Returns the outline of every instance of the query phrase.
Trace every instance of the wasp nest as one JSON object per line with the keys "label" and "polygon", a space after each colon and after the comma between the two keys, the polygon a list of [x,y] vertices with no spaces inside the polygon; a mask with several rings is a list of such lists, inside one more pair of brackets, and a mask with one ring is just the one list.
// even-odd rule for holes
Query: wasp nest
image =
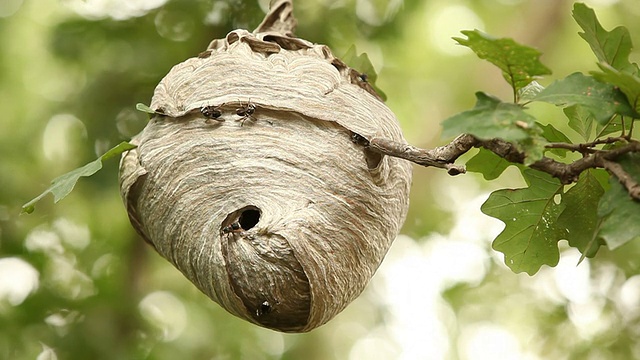
{"label": "wasp nest", "polygon": [[411,170],[409,162],[375,153],[365,146],[373,136],[405,143],[397,121],[363,76],[333,56],[328,47],[294,37],[292,31],[295,24],[290,1],[280,1],[255,31],[233,30],[224,39],[214,40],[205,52],[173,67],[156,88],[150,107],[156,112],[145,129],[131,141],[139,147],[123,155],[120,172],[121,192],[132,224],[144,239],[214,301],[233,314],[261,326],[287,332],[302,332],[312,330],[333,318],[363,291],[400,229],[407,212]]}

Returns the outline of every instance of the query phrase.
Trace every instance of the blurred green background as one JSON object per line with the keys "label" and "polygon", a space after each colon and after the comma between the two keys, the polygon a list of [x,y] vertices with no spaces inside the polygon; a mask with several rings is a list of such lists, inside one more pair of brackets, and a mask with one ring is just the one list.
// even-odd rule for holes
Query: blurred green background
{"label": "blurred green background", "polygon": [[[173,65],[201,52],[213,40],[236,28],[254,29],[263,17],[268,1],[158,0],[0,0],[0,324],[0,359],[561,359],[640,359],[640,245],[633,242],[612,253],[603,248],[596,258],[577,265],[579,254],[561,242],[562,260],[556,269],[544,268],[534,277],[510,272],[489,245],[503,225],[479,212],[480,205],[492,189],[522,186],[522,180],[511,170],[490,184],[473,174],[450,178],[441,170],[415,168],[409,218],[382,266],[361,297],[328,324],[308,334],[282,334],[235,319],[202,294],[138,237],[129,224],[117,190],[117,161],[109,161],[98,175],[80,181],[74,192],[54,207],[50,196],[38,204],[35,214],[19,216],[20,206],[46,188],[52,178],[95,159],[97,155],[142,130],[147,114],[135,111],[136,102],[149,103],[154,87]],[[571,18],[571,0],[326,0],[296,2],[297,36],[329,45],[339,57],[355,44],[359,52],[367,52],[379,74],[378,84],[388,95],[387,105],[395,112],[410,143],[423,147],[441,146],[439,122],[474,105],[474,91],[483,90],[508,100],[512,96],[499,71],[450,39],[462,30],[477,28],[498,37],[509,37],[543,51],[542,60],[555,74],[540,81],[544,86],[575,71],[595,70],[595,59]],[[640,43],[640,7],[637,0],[587,0],[607,29],[624,24]],[[560,110],[539,104],[531,110],[544,121],[566,130]]]}

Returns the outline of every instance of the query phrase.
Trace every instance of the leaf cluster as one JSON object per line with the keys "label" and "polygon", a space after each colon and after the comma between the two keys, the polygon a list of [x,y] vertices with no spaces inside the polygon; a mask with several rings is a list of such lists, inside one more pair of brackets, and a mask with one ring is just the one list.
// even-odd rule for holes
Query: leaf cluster
{"label": "leaf cluster", "polygon": [[[602,27],[593,10],[581,3],[575,3],[572,16],[584,32],[578,33],[590,46],[598,61],[597,70],[587,74],[573,73],[544,87],[536,80],[552,71],[539,61],[541,52],[506,38],[494,38],[477,30],[461,32],[467,38],[453,38],[460,44],[473,50],[479,58],[486,60],[499,68],[514,94],[513,102],[506,102],[483,92],[476,92],[476,107],[443,120],[443,138],[468,133],[482,144],[497,139],[516,147],[520,156],[516,161],[490,146],[480,145],[481,149],[467,164],[467,170],[481,173],[488,180],[496,179],[509,165],[517,165],[528,187],[518,189],[504,189],[493,192],[481,208],[484,213],[505,222],[505,228],[493,242],[493,249],[504,253],[505,263],[515,272],[525,272],[533,276],[543,265],[555,266],[559,260],[558,240],[566,240],[586,257],[593,257],[603,244],[613,250],[640,236],[640,202],[636,195],[640,178],[640,158],[638,142],[633,135],[633,123],[639,118],[640,78],[638,65],[629,61],[632,45],[629,31],[621,26],[609,31]],[[562,109],[563,121],[583,139],[584,143],[572,143],[570,135],[549,124],[544,125],[529,113],[527,106],[535,102],[550,103]],[[569,152],[581,155],[579,160],[570,160]]]}

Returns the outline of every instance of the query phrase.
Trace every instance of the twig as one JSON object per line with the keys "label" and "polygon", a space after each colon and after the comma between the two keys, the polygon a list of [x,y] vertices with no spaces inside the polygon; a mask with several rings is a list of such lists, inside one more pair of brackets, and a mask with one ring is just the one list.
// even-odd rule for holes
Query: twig
{"label": "twig", "polygon": [[[483,147],[510,162],[524,164],[526,156],[524,152],[520,151],[515,144],[500,139],[480,140],[468,134],[462,134],[446,145],[432,149],[423,149],[382,138],[374,138],[361,144],[372,151],[382,154],[404,159],[423,166],[432,166],[446,169],[450,175],[457,175],[466,172],[465,166],[453,164],[459,157],[474,147]],[[550,148],[561,148],[580,152],[586,156],[571,163],[563,163],[550,158],[544,157],[530,165],[531,168],[547,173],[557,178],[564,184],[569,184],[577,181],[581,173],[590,168],[604,168],[619,179],[633,199],[640,200],[640,185],[619,164],[614,162],[615,159],[627,153],[640,152],[640,142],[630,139],[627,144],[610,150],[602,150],[592,149],[597,145],[614,143],[620,141],[626,141],[626,139],[614,137],[583,144],[571,144],[557,143],[551,144]]]}
{"label": "twig", "polygon": [[465,166],[455,165],[454,162],[457,158],[468,151],[476,145],[477,141],[473,136],[466,134],[462,134],[455,139],[449,144],[429,150],[419,148],[406,144],[397,142],[383,138],[374,138],[369,141],[367,145],[370,150],[378,153],[408,160],[422,166],[431,166],[446,169],[450,175],[457,175],[466,172]]}
{"label": "twig", "polygon": [[603,167],[613,175],[617,177],[619,181],[627,190],[630,196],[635,199],[640,200],[640,184],[631,177],[624,169],[620,164],[609,160],[603,159]]}
{"label": "twig", "polygon": [[593,149],[597,145],[607,144],[611,144],[620,141],[628,141],[629,139],[625,137],[608,137],[608,138],[587,143],[576,144],[560,143],[548,143],[545,147],[549,149],[564,149],[585,154],[588,153],[594,153],[599,150]]}

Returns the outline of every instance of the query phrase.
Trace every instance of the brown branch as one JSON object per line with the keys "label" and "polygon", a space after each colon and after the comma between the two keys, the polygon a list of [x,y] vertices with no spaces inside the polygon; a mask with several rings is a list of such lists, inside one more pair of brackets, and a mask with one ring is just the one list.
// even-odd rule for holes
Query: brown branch
{"label": "brown branch", "polygon": [[[404,159],[423,166],[432,166],[446,169],[450,175],[457,175],[466,172],[465,166],[453,164],[459,157],[474,147],[483,147],[510,162],[524,164],[526,156],[524,152],[520,151],[515,144],[500,139],[480,140],[468,134],[462,134],[446,145],[432,149],[422,149],[407,144],[395,142],[384,138],[373,138],[363,143],[370,151]],[[626,145],[609,150],[600,150],[592,149],[595,145],[609,144],[619,141],[627,141],[622,138],[609,138],[583,144],[565,144],[557,143],[551,144],[550,148],[562,148],[583,153],[584,157],[571,163],[564,163],[545,157],[528,166],[557,178],[564,184],[569,184],[577,181],[581,173],[590,168],[604,168],[617,178],[625,187],[633,199],[640,200],[640,185],[617,163],[612,161],[626,153],[640,152],[640,142],[631,139]]]}
{"label": "brown branch", "polygon": [[545,148],[550,149],[561,149],[568,150],[574,152],[579,152],[584,154],[589,153],[593,153],[597,151],[597,150],[587,146],[584,145],[586,144],[579,144],[557,143],[550,143],[545,146]]}
{"label": "brown branch", "polygon": [[630,196],[636,200],[640,200],[640,184],[631,177],[624,169],[620,164],[609,160],[603,159],[603,167],[613,175],[617,177],[619,181],[627,190]]}
{"label": "brown branch", "polygon": [[457,158],[468,151],[476,145],[478,141],[473,136],[466,134],[462,134],[455,139],[449,144],[429,150],[415,147],[411,145],[397,142],[384,138],[372,138],[367,144],[368,148],[373,151],[378,153],[408,160],[422,166],[430,166],[447,169],[449,175],[457,175],[466,172],[465,166],[455,165],[454,162]]}
{"label": "brown branch", "polygon": [[549,149],[564,149],[575,152],[579,152],[584,154],[589,153],[594,153],[599,150],[593,149],[596,145],[608,144],[612,144],[619,141],[625,141],[630,140],[625,137],[608,137],[608,138],[587,143],[576,144],[560,143],[551,143],[544,146]]}

